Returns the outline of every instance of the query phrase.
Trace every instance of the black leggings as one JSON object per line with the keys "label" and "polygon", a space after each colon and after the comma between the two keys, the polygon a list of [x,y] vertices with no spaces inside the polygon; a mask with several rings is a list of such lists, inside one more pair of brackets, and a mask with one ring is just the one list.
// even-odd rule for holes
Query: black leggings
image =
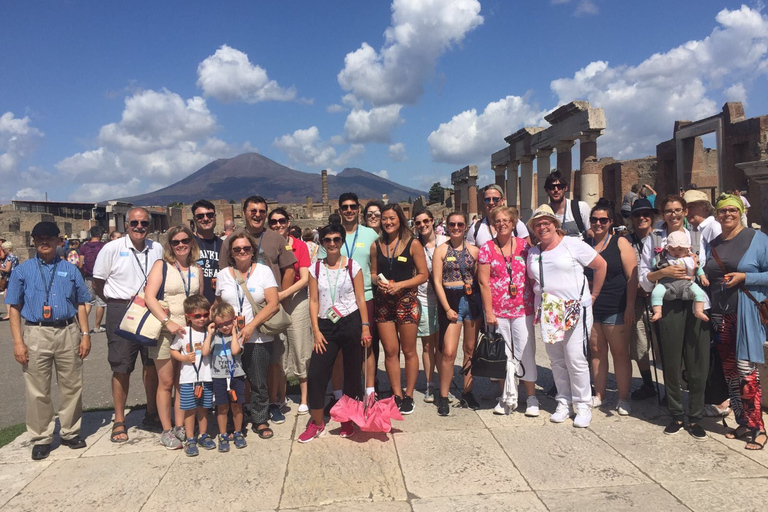
{"label": "black leggings", "polygon": [[323,353],[312,352],[308,372],[308,404],[310,409],[322,409],[325,404],[326,389],[330,380],[335,360],[339,351],[343,352],[344,385],[343,390],[344,394],[352,398],[360,399],[362,388],[361,370],[362,360],[361,335],[362,331],[362,323],[359,311],[342,318],[335,324],[326,319],[319,319],[319,325],[320,331],[328,342]]}

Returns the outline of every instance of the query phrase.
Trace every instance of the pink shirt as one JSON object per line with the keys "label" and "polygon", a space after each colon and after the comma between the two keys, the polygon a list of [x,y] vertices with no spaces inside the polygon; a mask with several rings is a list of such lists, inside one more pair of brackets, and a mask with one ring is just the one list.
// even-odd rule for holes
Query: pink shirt
{"label": "pink shirt", "polygon": [[533,299],[533,292],[526,275],[526,260],[530,246],[524,239],[516,238],[516,248],[515,253],[511,255],[505,254],[506,259],[511,262],[511,272],[512,282],[517,288],[517,293],[514,298],[509,295],[510,274],[507,269],[506,263],[502,257],[497,251],[494,240],[488,241],[479,251],[479,264],[490,265],[490,286],[493,311],[496,316],[502,318],[517,318],[534,314]]}
{"label": "pink shirt", "polygon": [[294,264],[295,278],[295,283],[300,279],[299,268],[307,268],[311,265],[311,261],[308,248],[305,242],[296,238],[291,235],[289,235],[292,241],[292,249],[297,260]]}

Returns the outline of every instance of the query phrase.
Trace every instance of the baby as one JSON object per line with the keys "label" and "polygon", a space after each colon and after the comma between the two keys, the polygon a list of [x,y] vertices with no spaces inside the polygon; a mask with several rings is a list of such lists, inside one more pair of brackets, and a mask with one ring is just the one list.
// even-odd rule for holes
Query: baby
{"label": "baby", "polygon": [[658,280],[651,294],[651,303],[653,311],[651,321],[655,322],[661,318],[662,314],[663,301],[677,299],[694,300],[694,316],[704,321],[709,321],[708,317],[704,312],[705,292],[694,281],[694,276],[700,276],[703,284],[707,287],[708,281],[691,250],[691,245],[687,235],[680,230],[667,235],[667,247],[659,254],[653,270],[656,270],[670,266],[685,266],[687,277],[679,279],[666,277]]}

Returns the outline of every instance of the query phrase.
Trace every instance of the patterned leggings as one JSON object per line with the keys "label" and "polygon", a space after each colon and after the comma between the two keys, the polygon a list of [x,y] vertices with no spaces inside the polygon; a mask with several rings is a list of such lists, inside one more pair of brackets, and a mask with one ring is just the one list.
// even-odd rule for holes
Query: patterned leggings
{"label": "patterned leggings", "polygon": [[762,393],[757,366],[756,364],[749,361],[736,359],[736,346],[737,318],[736,314],[726,314],[722,315],[714,314],[713,318],[718,327],[715,332],[715,345],[722,362],[723,372],[730,391],[730,404],[736,420],[739,425],[765,432],[765,427],[762,419],[761,402]]}

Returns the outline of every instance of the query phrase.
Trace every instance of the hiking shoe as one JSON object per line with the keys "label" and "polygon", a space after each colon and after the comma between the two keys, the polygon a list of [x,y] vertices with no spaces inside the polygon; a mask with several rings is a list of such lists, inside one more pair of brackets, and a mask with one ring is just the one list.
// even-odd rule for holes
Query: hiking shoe
{"label": "hiking shoe", "polygon": [[437,412],[439,416],[448,416],[450,410],[449,401],[449,397],[439,397],[438,402],[438,407]]}
{"label": "hiking shoe", "polygon": [[338,400],[332,397],[329,402],[324,409],[324,416],[329,417],[331,413],[330,412],[333,407],[338,401]]}
{"label": "hiking shoe", "polygon": [[597,396],[592,396],[591,398],[591,402],[590,404],[592,408],[598,408],[602,406],[602,402],[600,398]]}
{"label": "hiking shoe", "polygon": [[355,433],[354,425],[352,421],[347,421],[341,423],[340,437],[347,438],[353,436]]}
{"label": "hiking shoe", "polygon": [[281,407],[277,404],[270,404],[268,408],[269,415],[272,422],[276,424],[280,424],[284,423],[286,419],[284,415],[281,410]]}
{"label": "hiking shoe", "polygon": [[651,385],[647,385],[643,384],[641,387],[634,391],[631,395],[631,399],[634,400],[639,401],[654,397],[657,395],[655,388]]}
{"label": "hiking shoe", "polygon": [[228,436],[224,434],[219,434],[218,438],[219,442],[218,447],[218,451],[224,453],[224,452],[228,452],[230,448]]}
{"label": "hiking shoe", "polygon": [[413,398],[407,395],[404,395],[401,405],[399,409],[402,415],[407,415],[412,414],[415,408],[415,404]]}
{"label": "hiking shoe", "polygon": [[206,433],[198,437],[198,442],[203,448],[207,450],[211,450],[216,448],[216,444],[212,438]]}
{"label": "hiking shoe", "polygon": [[530,417],[538,417],[540,413],[539,402],[536,396],[529,396],[526,401],[526,405],[525,416]]}
{"label": "hiking shoe", "polygon": [[185,428],[182,426],[176,426],[178,427],[174,427],[171,431],[176,438],[181,442],[185,442],[187,438],[186,439],[186,435]]}
{"label": "hiking shoe", "polygon": [[462,405],[470,409],[475,410],[480,409],[480,405],[475,398],[471,392],[467,392],[462,394]]}
{"label": "hiking shoe", "polygon": [[181,449],[183,446],[182,442],[178,440],[171,430],[162,432],[160,439],[160,442],[166,449],[171,450]]}
{"label": "hiking shoe", "polygon": [[579,428],[585,428],[590,425],[592,413],[589,404],[580,403],[576,405],[576,416],[573,423],[573,426]]}
{"label": "hiking shoe", "polygon": [[551,416],[550,421],[554,423],[561,423],[566,421],[570,416],[570,408],[568,404],[560,402],[559,401],[556,410]]}
{"label": "hiking shoe", "polygon": [[242,432],[236,430],[233,434],[234,440],[234,444],[237,449],[241,449],[246,447],[247,443],[244,436]]}
{"label": "hiking shoe", "polygon": [[707,436],[705,431],[703,427],[698,423],[691,423],[689,427],[689,432],[692,437],[697,440],[705,440]]}
{"label": "hiking shoe", "polygon": [[631,412],[631,407],[630,403],[626,400],[619,400],[616,409],[617,413],[621,416],[629,416]]}
{"label": "hiking shoe", "polygon": [[325,434],[325,425],[317,426],[313,421],[309,421],[307,425],[306,430],[299,436],[298,441],[301,443],[307,443]]}
{"label": "hiking shoe", "polygon": [[677,433],[684,427],[683,422],[674,419],[664,428],[664,434],[668,435],[672,435]]}
{"label": "hiking shoe", "polygon": [[423,400],[426,403],[434,403],[435,399],[435,397],[433,387],[430,386],[426,389]]}
{"label": "hiking shoe", "polygon": [[185,455],[189,457],[193,457],[199,455],[199,449],[198,451],[197,441],[193,438],[189,438],[191,439],[187,439],[184,447],[184,451]]}

